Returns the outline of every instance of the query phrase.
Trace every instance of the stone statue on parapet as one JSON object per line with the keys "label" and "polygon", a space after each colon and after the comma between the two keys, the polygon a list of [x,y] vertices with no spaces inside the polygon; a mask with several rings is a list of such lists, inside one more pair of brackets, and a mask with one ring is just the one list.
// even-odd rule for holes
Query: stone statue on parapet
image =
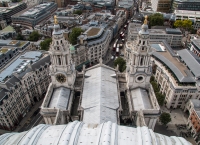
{"label": "stone statue on parapet", "polygon": [[146,123],[145,123],[143,111],[140,109],[141,110],[137,112],[136,117],[137,117],[136,120],[136,126],[141,126],[139,127],[146,126]]}

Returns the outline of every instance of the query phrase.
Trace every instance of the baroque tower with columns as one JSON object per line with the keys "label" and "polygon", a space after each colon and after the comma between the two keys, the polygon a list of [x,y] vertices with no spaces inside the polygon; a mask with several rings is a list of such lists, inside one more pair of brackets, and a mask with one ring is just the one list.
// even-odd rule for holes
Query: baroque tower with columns
{"label": "baroque tower with columns", "polygon": [[127,86],[130,90],[131,89],[139,87],[144,88],[148,88],[151,75],[151,63],[150,59],[152,50],[151,51],[151,47],[149,43],[149,34],[147,22],[147,17],[146,15],[144,23],[141,28],[141,29],[138,34],[137,40],[132,42],[130,50],[127,55],[127,63],[126,76]]}
{"label": "baroque tower with columns", "polygon": [[52,81],[52,82],[56,87],[63,86],[68,88],[72,88],[75,80],[76,73],[75,69],[75,65],[72,61],[70,51],[70,45],[68,41],[66,40],[65,39],[58,23],[57,20],[56,16],[54,16],[55,21],[53,33],[52,38],[52,43],[49,51],[51,59],[50,73]]}

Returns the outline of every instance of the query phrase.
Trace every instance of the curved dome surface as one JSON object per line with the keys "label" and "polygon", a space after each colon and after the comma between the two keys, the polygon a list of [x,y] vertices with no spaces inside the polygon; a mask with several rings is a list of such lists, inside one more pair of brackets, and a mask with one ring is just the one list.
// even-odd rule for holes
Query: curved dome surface
{"label": "curved dome surface", "polygon": [[19,133],[10,133],[4,134],[0,136],[0,144],[3,145],[99,145],[156,145],[192,145],[182,137],[176,137],[174,136],[170,137],[156,133],[146,127],[146,126],[134,128],[132,127],[121,126],[114,123],[108,122],[103,123],[99,125],[91,124],[86,124],[82,122],[75,121],[64,125],[49,125],[41,124],[35,127],[28,131]]}

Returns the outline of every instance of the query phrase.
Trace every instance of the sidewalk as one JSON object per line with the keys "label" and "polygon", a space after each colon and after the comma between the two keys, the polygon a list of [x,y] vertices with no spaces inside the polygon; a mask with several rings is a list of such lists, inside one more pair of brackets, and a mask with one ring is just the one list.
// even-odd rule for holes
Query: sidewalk
{"label": "sidewalk", "polygon": [[38,102],[36,102],[36,103],[26,115],[21,121],[18,126],[14,131],[14,132],[18,132],[27,122],[27,120],[31,118],[34,113],[41,105],[43,101],[43,99]]}

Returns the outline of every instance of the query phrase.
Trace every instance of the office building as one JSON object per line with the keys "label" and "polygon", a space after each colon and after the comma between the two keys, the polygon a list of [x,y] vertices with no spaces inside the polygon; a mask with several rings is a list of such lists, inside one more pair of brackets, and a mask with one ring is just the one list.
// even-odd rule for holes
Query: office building
{"label": "office building", "polygon": [[200,72],[198,68],[200,67],[199,61],[193,53],[186,49],[180,50],[175,53],[171,48],[166,42],[163,42],[159,44],[152,44],[152,46],[156,51],[153,52],[152,59],[153,63],[155,80],[156,80],[160,89],[160,92],[165,95],[165,104],[167,108],[184,108],[184,107],[186,103],[189,99],[198,99],[200,98],[199,93],[199,82]]}
{"label": "office building", "polygon": [[0,21],[5,20],[7,24],[8,23],[11,23],[11,16],[12,16],[17,13],[27,8],[27,7],[26,3],[22,2],[23,3],[10,3],[9,2],[8,7],[0,7]]}
{"label": "office building", "polygon": [[195,53],[193,54],[196,54],[199,58],[200,56],[200,39],[199,38],[197,39],[191,39],[189,44],[188,45],[188,49],[193,52]]}
{"label": "office building", "polygon": [[49,67],[50,63],[48,54],[44,54],[38,51],[27,51],[16,59],[7,67],[1,71],[0,78],[0,111],[1,109],[0,118],[0,128],[7,130],[12,130],[16,128],[19,123],[26,114],[36,102],[43,98],[49,84],[51,80],[49,76]]}
{"label": "office building", "polygon": [[57,9],[57,4],[52,2],[48,2],[50,3],[45,3],[37,5],[35,5],[24,10],[23,11],[16,14],[11,17],[13,25],[14,24],[19,24],[25,27],[32,29],[35,25],[42,24],[51,17],[51,16]]}
{"label": "office building", "polygon": [[174,18],[175,16],[174,20],[181,20],[188,19],[192,21],[193,23],[193,28],[195,29],[199,29],[200,27],[200,12],[198,11],[181,10],[175,10],[174,13]]}
{"label": "office building", "polygon": [[80,46],[85,46],[85,48],[88,53],[88,59],[89,59],[91,63],[96,63],[98,62],[100,58],[104,58],[107,53],[110,42],[112,38],[112,31],[108,29],[104,29],[106,28],[102,26],[98,27],[93,27],[95,26],[91,27],[87,30],[81,35],[78,37]]}
{"label": "office building", "polygon": [[200,11],[200,1],[196,0],[173,0],[172,7],[173,12],[175,10],[181,10],[196,11]]}
{"label": "office building", "polygon": [[171,0],[151,0],[151,6],[153,10],[153,11],[158,12],[162,12],[169,13],[170,11],[171,4]]}
{"label": "office building", "polygon": [[13,40],[0,40],[0,68],[2,68],[10,62],[11,60],[24,51],[30,49],[31,46],[29,41],[25,41]]}
{"label": "office building", "polygon": [[192,135],[192,136],[197,144],[200,144],[200,134],[199,136],[200,128],[200,100],[198,99],[190,99],[187,103],[184,108],[184,112],[190,113],[189,114],[189,116],[187,122],[187,129],[190,130],[190,131]]}
{"label": "office building", "polygon": [[[150,42],[152,41],[156,42],[154,41],[160,42],[160,40],[166,40],[166,41],[170,46],[174,48],[175,47],[181,47],[182,45],[182,36],[183,38],[182,32],[178,29],[167,28],[165,29],[149,29],[150,41]],[[129,23],[128,30],[128,40],[135,40],[137,37],[137,35],[141,28],[137,26],[139,25],[134,23]]]}

